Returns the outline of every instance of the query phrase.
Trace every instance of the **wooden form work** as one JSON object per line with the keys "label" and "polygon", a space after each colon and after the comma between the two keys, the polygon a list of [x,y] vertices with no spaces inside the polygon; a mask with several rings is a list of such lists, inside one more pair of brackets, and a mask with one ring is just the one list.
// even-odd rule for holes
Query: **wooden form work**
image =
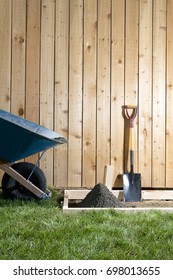
{"label": "wooden form work", "polygon": [[[90,211],[94,210],[96,211],[113,209],[116,211],[136,212],[141,211],[148,211],[153,210],[162,211],[173,212],[173,207],[149,207],[145,208],[139,207],[134,208],[130,207],[120,208],[81,208],[69,207],[69,204],[70,200],[81,200],[85,198],[86,196],[90,191],[91,190],[65,190],[64,193],[64,199],[62,207],[64,213],[76,212],[85,211]],[[149,190],[145,190],[143,191],[142,192],[142,198],[140,199],[147,200],[173,200],[173,191],[171,190],[157,190],[153,191]],[[118,199],[123,200],[123,191],[121,190],[112,190],[112,192]]]}

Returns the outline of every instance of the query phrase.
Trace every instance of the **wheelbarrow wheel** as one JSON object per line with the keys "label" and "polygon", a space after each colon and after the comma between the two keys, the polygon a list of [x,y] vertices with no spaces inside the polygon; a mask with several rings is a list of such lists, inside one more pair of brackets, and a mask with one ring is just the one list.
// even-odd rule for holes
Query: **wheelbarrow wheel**
{"label": "wheelbarrow wheel", "polygon": [[[4,194],[6,198],[26,200],[37,199],[37,196],[33,193],[27,189],[18,182],[16,180],[6,173],[3,175],[2,182],[2,189]],[[33,170],[35,167],[35,169],[31,176],[29,179],[30,183],[31,182],[41,190],[44,192],[46,191],[46,178],[42,170],[38,167],[31,163],[25,162],[18,162],[20,163],[13,164],[11,167],[20,174],[26,179],[27,179]]]}

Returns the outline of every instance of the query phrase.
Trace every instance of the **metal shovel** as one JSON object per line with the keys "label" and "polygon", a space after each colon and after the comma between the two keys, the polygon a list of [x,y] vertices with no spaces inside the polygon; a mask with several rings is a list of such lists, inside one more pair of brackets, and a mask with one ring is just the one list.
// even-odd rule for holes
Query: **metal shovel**
{"label": "metal shovel", "polygon": [[[127,202],[139,202],[141,199],[141,174],[139,173],[134,173],[134,158],[133,139],[133,135],[134,121],[137,115],[137,106],[133,105],[128,105],[126,106],[125,107],[125,114],[126,118],[130,121],[129,143],[130,157],[130,172],[128,173],[124,173],[123,176],[123,183],[124,197],[124,201]],[[132,111],[131,116],[129,113],[128,109],[132,109]]]}

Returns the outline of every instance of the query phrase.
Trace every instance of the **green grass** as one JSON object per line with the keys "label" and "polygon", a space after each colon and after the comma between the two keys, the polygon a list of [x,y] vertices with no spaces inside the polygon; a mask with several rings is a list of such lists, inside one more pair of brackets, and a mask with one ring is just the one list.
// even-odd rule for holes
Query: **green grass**
{"label": "green grass", "polygon": [[29,260],[37,259],[46,260],[66,260],[70,259],[79,260],[90,260],[105,259],[110,260],[114,259],[127,260],[144,260],[153,259],[167,260],[173,258],[173,214],[164,213],[153,211],[149,213],[120,213],[113,210],[104,211],[63,214],[58,202],[58,194],[54,191],[53,197],[46,201],[25,202],[19,201],[10,201],[4,199],[0,192],[0,260],[14,260],[18,259]]}

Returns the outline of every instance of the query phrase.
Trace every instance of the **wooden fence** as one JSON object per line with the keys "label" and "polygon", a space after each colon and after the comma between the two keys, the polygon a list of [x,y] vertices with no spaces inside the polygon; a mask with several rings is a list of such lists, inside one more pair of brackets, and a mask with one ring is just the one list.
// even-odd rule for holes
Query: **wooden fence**
{"label": "wooden fence", "polygon": [[[116,186],[119,177],[127,168],[127,152],[128,134],[124,130],[125,124],[121,108],[125,104],[139,104],[139,114],[135,126],[135,171],[139,171],[142,175],[142,187],[173,187],[173,116],[172,112],[173,104],[173,0],[50,0],[0,0],[0,108],[11,112],[52,129],[68,138],[68,144],[48,151],[41,161],[41,166],[47,177],[48,184],[53,184],[57,187],[92,187],[98,182],[103,182],[104,167],[111,164],[114,168],[114,178]],[[37,155],[28,160],[35,162]]]}

